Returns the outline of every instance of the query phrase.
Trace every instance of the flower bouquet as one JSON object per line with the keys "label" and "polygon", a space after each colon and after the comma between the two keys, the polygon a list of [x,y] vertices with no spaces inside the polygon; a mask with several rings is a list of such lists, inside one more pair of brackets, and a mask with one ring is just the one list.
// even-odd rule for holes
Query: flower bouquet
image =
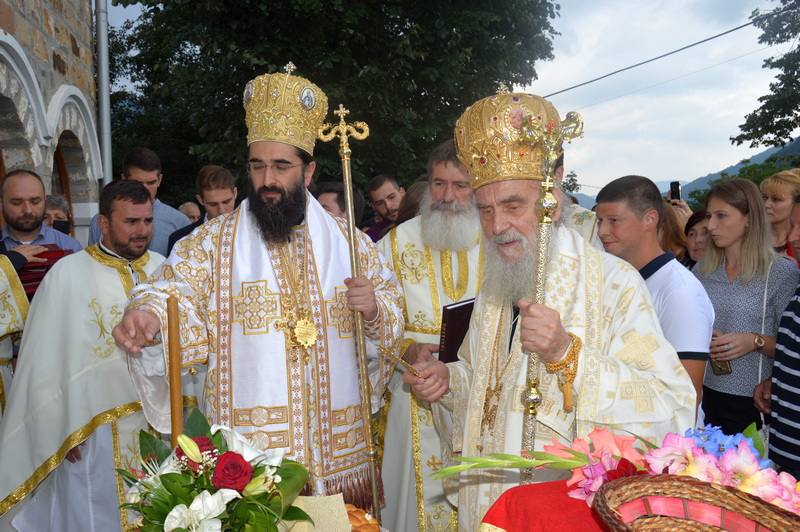
{"label": "flower bouquet", "polygon": [[165,532],[278,531],[277,521],[310,521],[309,515],[291,505],[306,484],[308,472],[300,463],[283,459],[283,450],[260,451],[252,447],[243,436],[225,427],[217,426],[210,427],[205,417],[195,408],[186,421],[184,433],[178,437],[179,446],[172,452],[163,441],[143,430],[140,434],[141,471],[117,470],[129,487],[124,506],[138,513],[137,525],[141,532]]}
{"label": "flower bouquet", "polygon": [[[465,464],[445,468],[436,474],[434,478],[444,478],[469,469],[486,467],[571,469],[573,473],[567,485],[576,487],[568,493],[572,497],[585,500],[589,506],[593,505],[595,495],[604,483],[628,476],[668,474],[693,477],[706,482],[734,488],[757,497],[795,514],[800,514],[800,486],[794,477],[786,473],[779,473],[769,467],[771,461],[759,459],[765,450],[754,424],[742,434],[727,436],[719,428],[708,425],[698,430],[687,430],[684,436],[672,433],[666,436],[660,448],[640,437],[616,435],[605,429],[595,429],[586,439],[576,438],[570,448],[554,440],[552,445],[546,445],[543,452],[522,452],[523,456],[493,454],[488,458],[456,458]],[[644,453],[635,447],[638,442],[648,450]]]}

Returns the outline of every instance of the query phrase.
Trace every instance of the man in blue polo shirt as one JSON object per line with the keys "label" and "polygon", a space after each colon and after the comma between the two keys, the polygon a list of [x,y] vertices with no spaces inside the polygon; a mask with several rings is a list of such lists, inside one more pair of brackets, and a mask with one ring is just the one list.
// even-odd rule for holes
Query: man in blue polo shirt
{"label": "man in blue polo shirt", "polygon": [[[787,306],[780,320],[776,342],[775,359],[771,379],[767,379],[754,388],[754,400],[756,408],[766,414],[771,414],[769,444],[769,457],[780,471],[788,472],[796,478],[800,477],[800,419],[797,414],[800,409],[800,286]],[[791,229],[786,239],[793,244],[800,241],[800,195],[794,198],[794,203],[790,216]]]}
{"label": "man in blue polo shirt", "polygon": [[46,260],[37,256],[46,250],[44,245],[53,244],[62,249],[68,249],[77,252],[83,249],[78,240],[44,225],[45,209],[45,190],[41,177],[33,171],[19,169],[7,173],[0,183],[0,197],[2,201],[2,212],[5,224],[0,235],[0,252],[8,257],[16,271],[30,262],[42,262]]}
{"label": "man in blue polo shirt", "polygon": [[[190,224],[189,218],[178,210],[163,203],[156,199],[156,195],[163,178],[161,160],[151,149],[141,147],[130,150],[123,159],[122,180],[133,180],[141,182],[150,191],[153,213],[153,233],[149,249],[165,256],[169,255],[169,237],[175,231]],[[88,245],[94,244],[100,240],[102,236],[98,223],[98,214],[90,222]]]}
{"label": "man in blue polo shirt", "polygon": [[702,397],[702,384],[713,330],[714,310],[706,291],[693,274],[676,260],[672,252],[664,252],[660,245],[658,233],[663,219],[664,201],[656,185],[646,177],[630,175],[615,180],[605,186],[597,195],[598,235],[603,244],[605,251],[625,260],[638,270],[644,279],[653,300],[655,310],[661,324],[665,338],[673,345],[696,390],[698,406]]}

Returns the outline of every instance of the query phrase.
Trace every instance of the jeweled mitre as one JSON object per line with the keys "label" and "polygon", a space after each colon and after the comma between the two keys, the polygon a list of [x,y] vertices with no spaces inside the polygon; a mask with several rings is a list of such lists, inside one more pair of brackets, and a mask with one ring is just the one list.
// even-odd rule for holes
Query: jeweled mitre
{"label": "jeweled mitre", "polygon": [[263,74],[249,82],[245,87],[243,99],[248,131],[248,145],[258,141],[274,141],[293,145],[313,155],[318,130],[327,113],[328,105],[327,97],[320,88],[306,79],[286,73]]}
{"label": "jeweled mitre", "polygon": [[[457,121],[455,129],[455,140],[458,158],[470,173],[473,190],[494,182],[519,179],[544,181],[543,160],[543,146],[541,142],[533,142],[524,135],[522,125],[527,121],[536,129],[544,132],[560,130],[561,122],[557,111],[551,103],[539,96],[519,93],[506,93],[488,97],[478,101],[469,107]],[[561,145],[559,141],[557,148],[560,153]]]}

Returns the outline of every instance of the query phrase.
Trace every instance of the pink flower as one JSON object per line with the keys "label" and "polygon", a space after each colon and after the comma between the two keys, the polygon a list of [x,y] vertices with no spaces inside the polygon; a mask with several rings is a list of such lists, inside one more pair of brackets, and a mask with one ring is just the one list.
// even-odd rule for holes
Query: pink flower
{"label": "pink flower", "polygon": [[659,474],[663,473],[676,474],[684,470],[691,458],[695,442],[693,438],[682,437],[674,433],[669,433],[665,437],[661,448],[655,449],[648,453],[644,457],[650,467],[650,471],[654,474]]}
{"label": "pink flower", "polygon": [[572,490],[567,494],[573,498],[585,500],[589,506],[592,506],[594,497],[600,486],[608,480],[607,473],[617,467],[619,461],[613,458],[611,454],[606,450],[602,450],[598,460],[591,456],[589,458],[590,464],[582,468],[585,479],[578,482],[578,488]]}
{"label": "pink flower", "polygon": [[[591,441],[596,452],[600,450],[607,450],[611,455],[626,459],[633,463],[644,467],[646,464],[642,455],[633,445],[638,441],[636,437],[630,436],[626,436],[614,434],[607,429],[594,429],[588,436]],[[597,457],[597,453],[593,453],[593,456]]]}
{"label": "pink flower", "polygon": [[[553,445],[544,446],[545,452],[564,458],[573,459],[574,455],[565,450],[570,449],[596,459],[600,459],[604,450],[612,457],[623,458],[635,465],[644,469],[647,465],[642,454],[632,445],[638,440],[632,436],[622,436],[614,434],[607,429],[596,429],[587,435],[589,442],[581,438],[575,438],[571,447],[567,447],[553,438]],[[572,477],[567,481],[567,486],[578,484],[587,478],[584,472],[585,468],[573,469]]]}
{"label": "pink flower", "polygon": [[690,456],[687,457],[687,461],[683,470],[677,473],[679,475],[690,476],[706,482],[715,482],[724,485],[729,485],[730,481],[730,475],[720,469],[718,459],[714,454],[706,453],[702,447],[694,447],[691,451]]}
{"label": "pink flower", "polygon": [[800,483],[790,474],[784,472],[777,475],[776,483],[781,487],[780,493],[775,499],[768,501],[772,503],[796,514],[800,514]]}
{"label": "pink flower", "polygon": [[[588,443],[583,439],[579,438],[575,438],[570,448],[553,438],[553,445],[546,445],[543,447],[545,452],[566,459],[571,459],[575,457],[572,454],[566,451],[566,449],[571,449],[591,457],[591,450]],[[574,485],[586,479],[582,466],[572,470],[572,476],[567,482],[568,487]]]}

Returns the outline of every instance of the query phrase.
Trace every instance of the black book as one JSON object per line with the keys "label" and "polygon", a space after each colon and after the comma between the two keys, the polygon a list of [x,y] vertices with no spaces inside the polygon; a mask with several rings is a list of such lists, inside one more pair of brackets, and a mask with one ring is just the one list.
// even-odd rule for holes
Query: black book
{"label": "black book", "polygon": [[441,328],[439,350],[439,360],[446,363],[451,362],[455,362],[458,358],[458,351],[466,335],[469,325],[474,305],[474,298],[443,306],[442,311]]}

